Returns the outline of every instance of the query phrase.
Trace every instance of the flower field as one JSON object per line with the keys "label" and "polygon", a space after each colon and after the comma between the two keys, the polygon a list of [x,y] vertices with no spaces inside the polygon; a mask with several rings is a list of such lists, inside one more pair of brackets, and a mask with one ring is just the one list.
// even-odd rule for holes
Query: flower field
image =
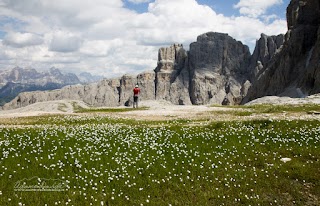
{"label": "flower field", "polygon": [[52,116],[12,119],[0,128],[0,205],[173,205],[320,205],[320,125],[318,120],[306,121],[301,120],[287,121],[256,120],[252,121],[217,122],[192,127],[187,120],[149,122],[124,119],[113,119],[101,116]]}

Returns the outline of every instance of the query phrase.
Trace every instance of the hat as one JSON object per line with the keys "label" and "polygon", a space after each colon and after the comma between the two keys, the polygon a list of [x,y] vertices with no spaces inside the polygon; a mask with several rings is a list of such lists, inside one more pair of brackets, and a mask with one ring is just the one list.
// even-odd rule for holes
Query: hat
{"label": "hat", "polygon": [[135,87],[139,87],[137,83],[135,86]]}

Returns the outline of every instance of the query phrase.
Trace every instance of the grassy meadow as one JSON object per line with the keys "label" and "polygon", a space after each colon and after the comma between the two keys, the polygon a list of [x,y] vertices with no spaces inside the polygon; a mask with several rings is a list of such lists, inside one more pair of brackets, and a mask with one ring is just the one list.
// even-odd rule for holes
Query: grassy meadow
{"label": "grassy meadow", "polygon": [[[190,120],[147,121],[136,121],[132,119],[111,118],[105,115],[63,115],[13,118],[0,121],[0,194],[0,205],[162,205],[320,205],[320,125],[318,120],[259,120],[216,122],[192,126]],[[259,108],[264,111],[272,111],[272,109]],[[98,112],[110,112],[106,110]]]}

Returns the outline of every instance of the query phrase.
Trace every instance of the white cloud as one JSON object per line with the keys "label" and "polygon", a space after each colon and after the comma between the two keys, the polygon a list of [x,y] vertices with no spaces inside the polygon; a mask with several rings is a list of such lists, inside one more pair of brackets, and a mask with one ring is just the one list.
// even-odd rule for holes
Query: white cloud
{"label": "white cloud", "polygon": [[135,4],[146,3],[150,2],[152,0],[127,0],[130,2]]}
{"label": "white cloud", "polygon": [[11,32],[7,34],[6,34],[3,40],[3,44],[6,45],[18,48],[24,47],[31,46],[39,45],[43,43],[43,38],[40,36],[35,34],[29,33],[24,33],[16,32],[18,33]]}
{"label": "white cloud", "polygon": [[265,14],[267,9],[275,5],[279,5],[283,3],[283,0],[266,0],[268,1],[262,0],[240,0],[240,2],[233,7],[239,9],[241,14],[250,16],[255,18],[260,16],[261,15]]}
{"label": "white cloud", "polygon": [[49,50],[51,51],[60,52],[73,52],[78,51],[82,44],[82,40],[80,37],[67,32],[57,31],[53,36],[51,42],[49,46]]}
{"label": "white cloud", "polygon": [[[20,23],[18,27],[14,21],[8,22],[8,26],[0,29],[8,33],[0,45],[2,59],[0,64],[10,68],[16,64],[20,66],[31,66],[37,68],[49,68],[54,66],[71,71],[80,72],[88,70],[95,74],[104,74],[110,77],[126,73],[136,73],[145,70],[150,70],[156,68],[157,54],[159,47],[168,46],[173,43],[182,43],[188,49],[189,44],[196,40],[197,36],[208,31],[213,31],[226,33],[238,40],[249,45],[252,49],[257,38],[263,33],[273,35],[286,32],[286,21],[282,20],[271,14],[265,13],[266,9],[282,1],[272,0],[265,2],[258,0],[254,1],[242,0],[235,6],[240,9],[245,8],[251,9],[258,8],[263,18],[254,18],[252,11],[236,17],[227,17],[217,13],[208,6],[198,4],[196,0],[156,0],[149,4],[148,11],[141,14],[125,8],[122,0],[94,0],[90,1],[78,0],[30,0],[26,1],[16,0],[2,0],[4,6],[0,8],[1,14],[16,20]],[[136,3],[146,2],[146,0],[135,0]]]}
{"label": "white cloud", "polygon": [[4,48],[0,46],[0,61],[3,60],[3,61],[7,61],[16,57],[16,53],[11,51],[8,49],[4,49]]}

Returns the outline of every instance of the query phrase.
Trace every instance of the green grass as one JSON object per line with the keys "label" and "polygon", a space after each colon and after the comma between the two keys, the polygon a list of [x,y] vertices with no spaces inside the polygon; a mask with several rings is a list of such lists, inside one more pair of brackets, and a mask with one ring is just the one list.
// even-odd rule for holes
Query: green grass
{"label": "green grass", "polygon": [[305,112],[307,113],[311,111],[320,111],[320,105],[318,104],[307,104],[289,105],[275,105],[261,104],[263,105],[259,105],[245,106],[243,107],[246,108],[252,109],[256,112],[263,113],[273,113],[292,112]]}
{"label": "green grass", "polygon": [[67,110],[67,105],[63,103],[59,103],[58,108],[59,111],[66,112]]}
{"label": "green grass", "polygon": [[[320,189],[320,121],[282,121],[260,120],[237,122],[216,122],[203,126],[187,126],[192,121],[186,120],[158,121],[159,122],[137,121],[126,119],[114,119],[97,116],[44,116],[29,118],[18,118],[14,124],[33,126],[25,128],[0,128],[0,205],[46,205],[66,205],[66,201],[70,205],[197,205],[319,205]],[[68,185],[64,192],[34,192],[14,191],[15,183],[25,178],[29,179],[35,177],[60,180]],[[279,160],[283,157],[290,157],[292,161],[284,163]]]}
{"label": "green grass", "polygon": [[210,112],[213,114],[222,115],[240,116],[249,116],[253,114],[254,114],[254,112],[247,109],[248,110],[242,110],[236,109],[238,110],[232,110],[218,111],[214,111]]}
{"label": "green grass", "polygon": [[[240,112],[240,116],[241,116],[243,112],[243,116],[245,116],[251,113],[256,113],[254,114],[261,113],[281,113],[285,112],[292,113],[297,113],[301,112],[306,113],[310,113],[314,111],[320,112],[320,105],[318,104],[303,104],[289,105],[291,104],[285,105],[264,104],[257,104],[253,105],[249,105],[231,106],[224,106],[212,105],[215,107],[222,107],[226,108],[237,109],[238,110],[232,111],[234,110],[228,111],[222,111],[227,113],[225,114],[232,114],[234,113],[236,116],[238,112]],[[240,110],[238,109],[243,109],[244,111],[238,111]]]}
{"label": "green grass", "polygon": [[148,107],[144,107],[134,108],[129,107],[127,108],[87,108],[80,108],[74,111],[77,113],[93,113],[97,112],[102,113],[115,113],[124,112],[140,110],[146,110],[150,109]]}

